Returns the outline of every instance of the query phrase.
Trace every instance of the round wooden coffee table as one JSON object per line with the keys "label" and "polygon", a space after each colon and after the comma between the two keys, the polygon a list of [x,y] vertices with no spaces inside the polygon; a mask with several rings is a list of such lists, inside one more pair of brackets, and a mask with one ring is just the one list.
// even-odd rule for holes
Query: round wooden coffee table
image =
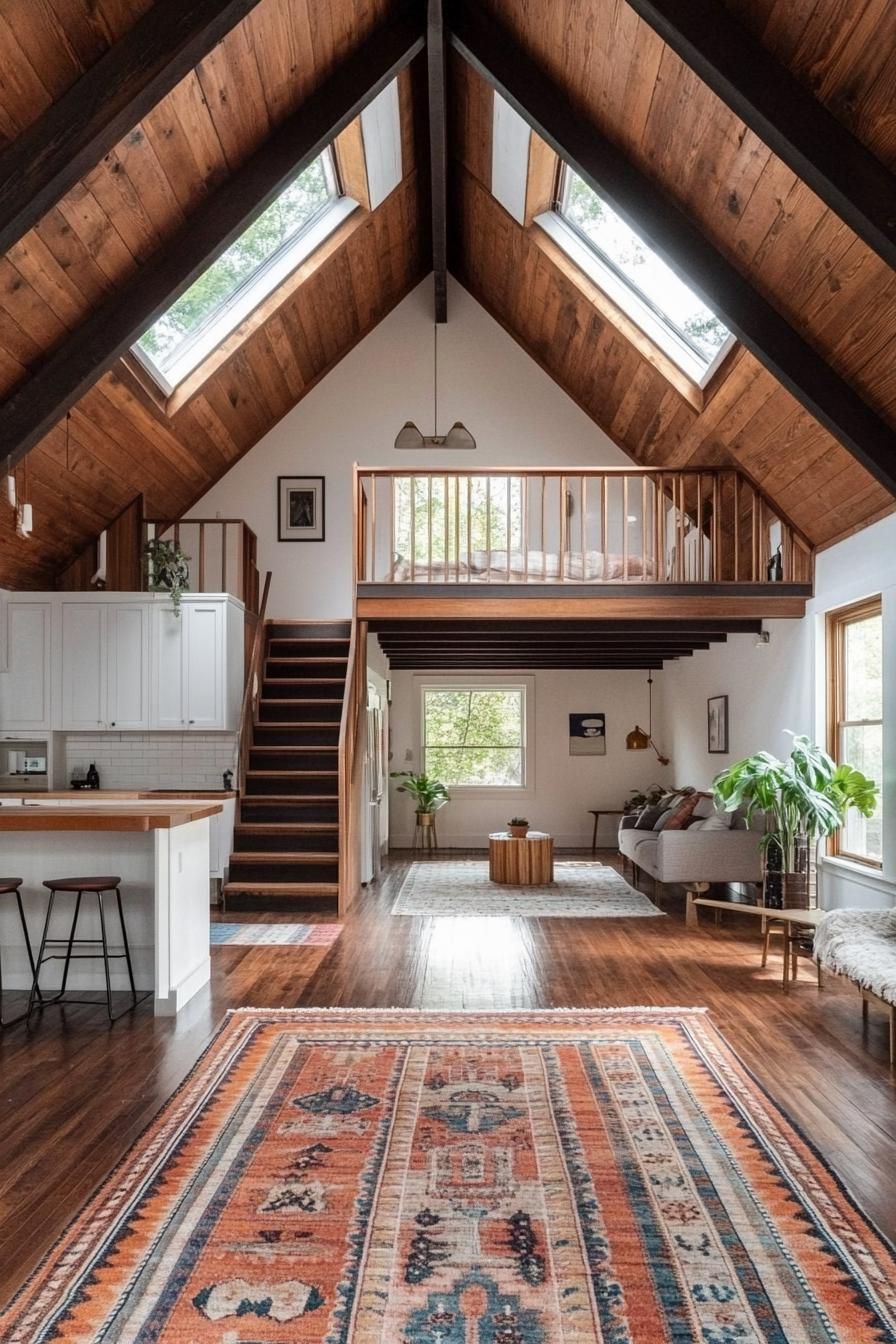
{"label": "round wooden coffee table", "polygon": [[525,838],[512,837],[508,832],[489,834],[489,877],[492,882],[508,885],[545,885],[553,882],[553,837],[545,833],[530,831]]}

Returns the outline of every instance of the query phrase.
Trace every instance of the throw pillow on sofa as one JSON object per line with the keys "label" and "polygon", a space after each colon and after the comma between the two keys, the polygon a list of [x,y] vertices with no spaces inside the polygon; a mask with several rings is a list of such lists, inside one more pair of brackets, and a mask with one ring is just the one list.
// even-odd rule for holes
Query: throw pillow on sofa
{"label": "throw pillow on sofa", "polygon": [[639,814],[635,823],[635,829],[644,830],[653,830],[657,821],[664,811],[662,807],[658,805],[644,807]]}
{"label": "throw pillow on sofa", "polygon": [[682,799],[672,811],[663,824],[661,830],[682,830],[686,828],[699,801],[699,795],[695,793]]}

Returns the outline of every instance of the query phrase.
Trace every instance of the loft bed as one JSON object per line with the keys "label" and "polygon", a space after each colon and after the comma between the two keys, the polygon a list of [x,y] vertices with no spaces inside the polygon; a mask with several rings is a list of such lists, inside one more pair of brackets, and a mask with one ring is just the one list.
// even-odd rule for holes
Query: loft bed
{"label": "loft bed", "polygon": [[621,616],[801,616],[812,593],[813,557],[811,545],[746,476],[734,469],[660,470],[632,468],[569,469],[493,468],[483,472],[443,468],[371,468],[355,466],[355,574],[357,614],[360,619],[430,615]]}

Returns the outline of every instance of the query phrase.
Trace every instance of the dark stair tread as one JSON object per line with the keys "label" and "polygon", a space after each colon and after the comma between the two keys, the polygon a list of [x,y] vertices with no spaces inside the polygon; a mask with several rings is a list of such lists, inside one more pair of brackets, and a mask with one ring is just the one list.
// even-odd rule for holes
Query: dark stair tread
{"label": "dark stair tread", "polygon": [[325,778],[339,775],[337,770],[281,770],[265,769],[257,770],[251,769],[246,771],[246,778],[253,778],[259,777],[268,778]]}
{"label": "dark stair tread", "polygon": [[339,821],[237,821],[233,831],[261,831],[264,836],[279,830],[287,833],[313,831],[339,831]]}
{"label": "dark stair tread", "polygon": [[338,802],[339,798],[338,794],[307,795],[285,794],[286,795],[268,794],[248,795],[243,797],[242,802],[256,803],[260,805],[266,805],[274,803],[286,803],[300,805],[323,802],[328,803]]}
{"label": "dark stair tread", "polygon": [[244,893],[249,894],[300,895],[331,895],[338,896],[338,883],[323,883],[319,882],[305,883],[246,882],[237,880],[224,883],[224,892],[228,894]]}
{"label": "dark stair tread", "polygon": [[338,749],[335,744],[331,747],[324,745],[269,744],[265,743],[251,745],[250,750],[254,752],[266,752],[284,754],[290,753],[303,754],[308,754],[326,752],[334,752]]}
{"label": "dark stair tread", "polygon": [[338,863],[339,855],[332,851],[249,851],[239,850],[232,853],[230,857],[231,862],[262,863],[288,863],[305,864],[317,862],[326,863]]}

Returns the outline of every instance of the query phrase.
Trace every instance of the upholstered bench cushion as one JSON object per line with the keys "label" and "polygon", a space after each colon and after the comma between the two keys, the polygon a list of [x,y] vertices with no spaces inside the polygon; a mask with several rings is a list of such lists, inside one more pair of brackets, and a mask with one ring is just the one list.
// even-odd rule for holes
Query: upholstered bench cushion
{"label": "upholstered bench cushion", "polygon": [[845,976],[889,1003],[896,1004],[896,911],[838,909],[828,912],[819,923],[815,932],[814,957],[823,968]]}

